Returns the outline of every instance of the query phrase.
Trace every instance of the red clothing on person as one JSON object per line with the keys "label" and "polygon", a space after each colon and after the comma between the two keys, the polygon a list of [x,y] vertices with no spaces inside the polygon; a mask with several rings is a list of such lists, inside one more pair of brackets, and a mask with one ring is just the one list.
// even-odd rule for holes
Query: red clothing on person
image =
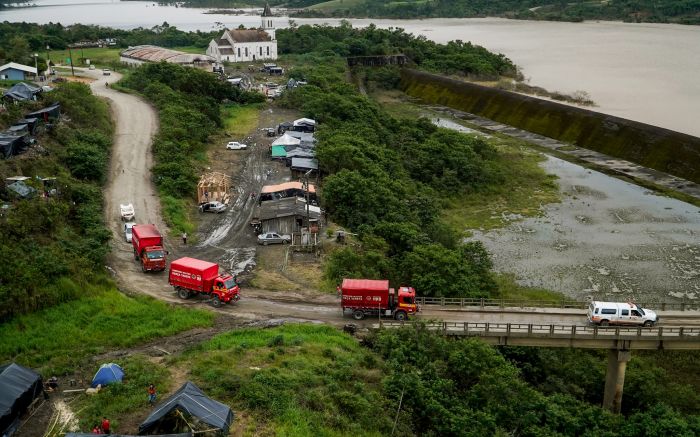
{"label": "red clothing on person", "polygon": [[105,434],[109,434],[110,432],[110,421],[106,418],[102,420],[102,429]]}

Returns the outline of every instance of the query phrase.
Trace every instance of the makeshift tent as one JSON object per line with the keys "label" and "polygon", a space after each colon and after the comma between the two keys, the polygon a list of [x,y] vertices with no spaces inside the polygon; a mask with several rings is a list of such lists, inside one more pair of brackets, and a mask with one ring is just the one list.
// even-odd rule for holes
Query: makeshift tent
{"label": "makeshift tent", "polygon": [[285,146],[291,145],[295,146],[300,144],[301,140],[290,135],[286,133],[274,141],[273,140],[272,146],[280,146],[278,145]]}
{"label": "makeshift tent", "polygon": [[32,100],[36,100],[35,96],[41,92],[41,88],[22,82],[21,82],[14,85],[3,93],[3,97],[13,100],[17,101]]}
{"label": "makeshift tent", "polygon": [[19,424],[19,420],[36,398],[43,393],[43,384],[41,376],[33,370],[13,363],[0,366],[0,436],[11,435],[16,429]]}
{"label": "makeshift tent", "polygon": [[304,172],[310,170],[318,170],[318,162],[316,159],[302,158],[292,158],[291,166],[291,170]]}
{"label": "makeshift tent", "polygon": [[271,155],[272,159],[286,158],[287,152],[284,146],[280,145],[276,146],[272,146],[271,149]]}
{"label": "makeshift tent", "polygon": [[6,132],[0,132],[0,157],[5,158],[18,154],[22,150],[26,144],[26,134],[17,134]]}
{"label": "makeshift tent", "polygon": [[283,122],[279,124],[277,128],[278,133],[283,133],[289,130],[293,127],[293,123],[291,122]]}
{"label": "makeshift tent", "polygon": [[27,114],[26,118],[37,118],[42,120],[46,122],[53,119],[58,119],[60,115],[60,103],[55,103],[50,106],[31,113]]}
{"label": "makeshift tent", "polygon": [[7,190],[12,192],[20,198],[25,199],[33,197],[36,193],[38,191],[34,188],[25,184],[23,181],[17,181],[6,186]]}
{"label": "makeshift tent", "polygon": [[[182,433],[180,434],[161,434],[153,437],[192,437],[192,433]],[[94,437],[96,434],[88,433],[66,433],[65,437]],[[135,437],[135,436],[115,434],[110,434],[110,437]]]}
{"label": "makeshift tent", "polygon": [[30,134],[34,134],[35,131],[38,124],[38,119],[36,118],[24,118],[26,119],[21,119],[16,121],[13,125],[14,126],[20,126],[24,125],[28,127],[28,130]]}
{"label": "makeshift tent", "polygon": [[98,384],[103,386],[116,383],[121,383],[124,376],[124,372],[120,366],[114,363],[108,363],[102,365],[95,375],[91,383],[91,387],[97,387]]}
{"label": "makeshift tent", "polygon": [[229,407],[206,396],[194,383],[187,381],[171,396],[158,405],[139,427],[139,435],[145,435],[152,431],[173,431],[183,424],[183,415],[188,427],[209,429],[214,428],[221,431],[224,435],[228,435],[228,430],[234,419],[234,414]]}

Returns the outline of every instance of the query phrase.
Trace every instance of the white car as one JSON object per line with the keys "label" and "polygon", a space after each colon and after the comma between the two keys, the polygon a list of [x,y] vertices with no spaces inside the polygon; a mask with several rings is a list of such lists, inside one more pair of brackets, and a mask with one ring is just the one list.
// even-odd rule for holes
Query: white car
{"label": "white car", "polygon": [[106,68],[102,70],[102,74],[105,76],[107,76],[111,75],[111,70]]}
{"label": "white car", "polygon": [[210,201],[212,202],[201,203],[199,207],[200,212],[205,212],[220,213],[225,211],[227,207],[226,205],[218,201]]}
{"label": "white car", "polygon": [[136,224],[134,223],[130,222],[124,224],[124,229],[125,241],[129,244],[132,240],[132,227]]}
{"label": "white car", "polygon": [[226,144],[226,149],[231,150],[242,150],[247,149],[247,145],[237,142],[230,142]]}
{"label": "white car", "polygon": [[120,204],[120,214],[122,221],[131,221],[134,219],[135,215],[135,211],[133,205],[130,203],[126,204]]}

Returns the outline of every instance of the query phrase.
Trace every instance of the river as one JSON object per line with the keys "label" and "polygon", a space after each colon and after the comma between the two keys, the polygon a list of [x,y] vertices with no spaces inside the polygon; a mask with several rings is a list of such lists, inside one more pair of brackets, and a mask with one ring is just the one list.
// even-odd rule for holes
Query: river
{"label": "river", "polygon": [[[459,39],[481,45],[491,50],[504,53],[523,69],[531,84],[567,93],[579,90],[586,91],[599,106],[595,110],[699,136],[700,124],[696,121],[700,113],[700,26],[689,26],[658,24],[633,24],[609,22],[561,23],[484,18],[479,19],[380,20],[350,19],[355,26],[365,26],[372,22],[381,27],[400,27],[438,42]],[[204,14],[205,10],[160,5],[156,3],[106,0],[35,0],[36,7],[0,11],[0,21],[54,22],[94,24],[119,28],[151,27],[166,22],[183,30],[215,30],[221,22],[230,27],[259,25],[259,18],[255,15]],[[294,19],[298,24],[339,23],[338,19]],[[288,17],[280,17],[275,21],[278,27],[288,27]]]}

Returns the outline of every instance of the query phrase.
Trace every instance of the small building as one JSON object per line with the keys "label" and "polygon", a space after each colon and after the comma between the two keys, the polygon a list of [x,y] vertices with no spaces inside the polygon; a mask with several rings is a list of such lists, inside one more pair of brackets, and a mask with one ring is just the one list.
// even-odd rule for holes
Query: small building
{"label": "small building", "polygon": [[36,68],[13,62],[11,62],[0,66],[0,80],[22,80],[33,79],[37,77],[37,70]]}
{"label": "small building", "polygon": [[208,55],[187,53],[160,47],[151,45],[141,45],[127,48],[120,53],[120,62],[130,65],[139,65],[148,62],[159,62],[163,61],[184,66],[199,67],[209,67],[216,62],[216,59]]}
{"label": "small building", "polygon": [[258,208],[255,215],[260,220],[262,232],[274,232],[291,235],[295,233],[299,233],[307,224],[307,217],[311,228],[318,229],[318,225],[321,215],[321,211],[319,207],[307,204],[305,200],[297,197],[290,197],[262,203]]}
{"label": "small building", "polygon": [[36,111],[30,113],[26,115],[27,120],[32,118],[40,120],[46,123],[60,119],[60,103],[56,102],[49,106]]}
{"label": "small building", "polygon": [[28,143],[28,135],[23,133],[4,132],[0,132],[0,158],[5,159],[18,154],[22,152]]}
{"label": "small building", "polygon": [[312,119],[306,118],[302,118],[294,121],[293,124],[293,130],[299,132],[307,132],[311,133],[315,131],[316,121]]}
{"label": "small building", "polygon": [[295,149],[287,151],[285,159],[286,166],[290,167],[293,159],[298,158],[304,158],[311,159],[315,158],[315,153],[313,149],[308,149],[300,147],[295,148]]}
{"label": "small building", "polygon": [[36,133],[39,122],[39,118],[27,117],[29,118],[20,119],[15,122],[11,127],[20,126],[26,126],[28,133],[32,135]]}
{"label": "small building", "polygon": [[303,132],[291,130],[286,132],[286,134],[292,137],[296,138],[300,140],[300,146],[304,147],[311,148],[315,147],[316,140],[313,133]]}
{"label": "small building", "polygon": [[261,27],[257,29],[229,29],[225,31],[220,38],[211,41],[206,51],[207,55],[215,58],[217,62],[245,62],[263,60],[273,60],[277,59],[277,44],[270,7],[267,3],[261,16]]}
{"label": "small building", "polygon": [[199,204],[212,201],[219,201],[227,205],[230,201],[231,179],[229,176],[219,172],[211,172],[203,175],[201,177],[197,187],[197,198]]}
{"label": "small building", "polygon": [[[298,182],[290,182],[274,185],[267,185],[263,187],[259,197],[259,201],[260,203],[268,201],[277,200],[292,197],[298,197],[305,198],[307,194],[302,183],[297,181]],[[316,189],[313,184],[308,184],[308,196],[311,204],[313,205],[317,204],[317,198]]]}
{"label": "small building", "polygon": [[291,159],[291,163],[290,167],[293,176],[297,177],[301,177],[306,173],[310,171],[313,173],[318,173],[318,160],[313,158],[304,158],[296,157]]}

